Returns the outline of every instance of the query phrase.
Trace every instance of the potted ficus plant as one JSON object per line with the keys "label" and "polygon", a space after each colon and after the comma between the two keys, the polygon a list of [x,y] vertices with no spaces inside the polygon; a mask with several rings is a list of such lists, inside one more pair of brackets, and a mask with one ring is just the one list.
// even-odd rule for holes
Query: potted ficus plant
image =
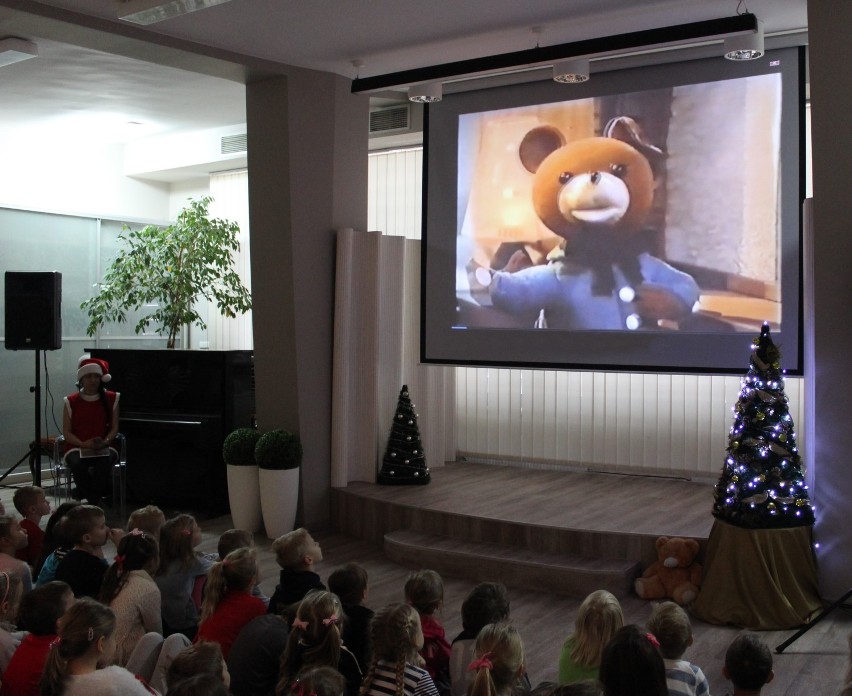
{"label": "potted ficus plant", "polygon": [[299,480],[299,470],[303,452],[301,442],[297,435],[282,429],[277,429],[262,434],[258,440],[255,450],[255,460],[258,466],[262,516],[267,535],[271,540],[293,530],[298,502]]}
{"label": "potted ficus plant", "polygon": [[255,459],[255,448],[260,436],[258,429],[245,427],[232,431],[223,441],[223,459],[226,465],[229,503],[234,528],[255,532],[259,531],[262,525],[259,476],[259,471]]}
{"label": "potted ficus plant", "polygon": [[196,309],[197,302],[204,298],[215,304],[224,316],[233,317],[252,309],[251,295],[234,269],[232,253],[239,249],[237,223],[208,217],[208,207],[213,198],[205,196],[189,203],[179,214],[175,223],[163,228],[152,224],[136,231],[125,226],[118,238],[122,246],[103,278],[98,295],[83,302],[80,307],[89,315],[87,334],[91,336],[107,322],[125,322],[128,313],[150,305],[158,306],[156,310],[141,317],[133,329],[140,334],[150,325],[154,325],[156,333],[167,336],[167,348],[173,348],[182,325],[193,324],[205,330],[206,324]]}

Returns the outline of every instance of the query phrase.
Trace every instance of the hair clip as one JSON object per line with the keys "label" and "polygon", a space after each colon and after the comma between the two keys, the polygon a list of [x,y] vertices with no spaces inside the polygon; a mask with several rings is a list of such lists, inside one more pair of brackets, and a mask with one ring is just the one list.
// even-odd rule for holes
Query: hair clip
{"label": "hair clip", "polygon": [[190,529],[184,529],[180,532],[185,536],[189,536],[192,534],[192,530]]}
{"label": "hair clip", "polygon": [[123,573],[123,564],[126,559],[125,555],[115,555],[114,560],[116,565],[119,573]]}
{"label": "hair clip", "polygon": [[336,625],[339,621],[339,617],[335,614],[333,614],[328,617],[322,620],[323,625],[327,626],[330,625]]}
{"label": "hair clip", "polygon": [[93,641],[94,637],[94,632],[93,627],[89,626],[87,636],[89,642]]}
{"label": "hair clip", "polygon": [[128,532],[128,535],[135,536],[140,536],[144,538],[146,536],[146,532],[137,528],[135,528]]}
{"label": "hair clip", "polygon": [[645,635],[646,639],[654,646],[657,648],[660,648],[660,644],[658,640],[652,633],[648,632]]}
{"label": "hair clip", "polygon": [[50,643],[51,648],[59,646],[61,642],[61,638],[60,636],[56,636]]}
{"label": "hair clip", "polygon": [[304,631],[307,631],[309,626],[308,622],[295,617],[292,622],[293,628],[298,628]]}
{"label": "hair clip", "polygon": [[493,668],[493,664],[490,658],[492,654],[491,652],[487,652],[470,663],[468,667],[468,671],[475,671],[481,669],[486,669],[490,670]]}

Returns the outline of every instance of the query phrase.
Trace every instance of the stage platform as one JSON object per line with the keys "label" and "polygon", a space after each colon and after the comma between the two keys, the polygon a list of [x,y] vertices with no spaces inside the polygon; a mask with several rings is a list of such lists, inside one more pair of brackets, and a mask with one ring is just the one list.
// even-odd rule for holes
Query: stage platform
{"label": "stage platform", "polygon": [[343,488],[332,489],[332,522],[338,531],[383,546],[388,558],[411,567],[430,567],[447,574],[474,580],[499,579],[508,585],[540,589],[580,597],[595,589],[607,589],[622,598],[632,590],[633,581],[645,566],[656,560],[654,542],[660,535],[694,537],[704,549],[712,526],[713,483],[668,478],[541,469],[455,462],[432,470],[432,481],[426,486],[381,486],[374,483],[354,482]]}

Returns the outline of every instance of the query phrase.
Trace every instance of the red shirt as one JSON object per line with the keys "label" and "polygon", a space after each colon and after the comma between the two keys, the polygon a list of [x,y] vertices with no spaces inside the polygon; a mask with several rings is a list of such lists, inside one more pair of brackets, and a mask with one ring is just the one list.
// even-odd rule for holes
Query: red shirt
{"label": "red shirt", "polygon": [[20,521],[20,527],[27,532],[28,541],[28,545],[15,553],[15,557],[28,563],[30,566],[35,567],[39,562],[43,550],[45,533],[40,529],[39,525],[25,518]]}
{"label": "red shirt", "polygon": [[451,645],[446,641],[444,629],[434,616],[420,614],[421,625],[424,638],[424,644],[420,654],[424,660],[426,669],[434,680],[447,681],[449,673],[449,661],[451,653]]}
{"label": "red shirt", "polygon": [[[109,431],[106,414],[102,401],[99,397],[93,400],[84,399],[81,392],[76,392],[66,397],[66,407],[71,419],[71,430],[82,442],[97,437],[105,437]],[[106,398],[111,409],[110,422],[114,417],[115,409],[119,394],[115,392],[106,390]],[[75,446],[66,443],[66,451],[71,449]]]}
{"label": "red shirt", "polygon": [[211,616],[201,623],[194,642],[205,641],[211,641],[219,643],[222,649],[223,655],[226,659],[237,636],[244,626],[254,618],[266,614],[267,608],[263,601],[244,591],[231,590],[226,592]]}
{"label": "red shirt", "polygon": [[2,686],[0,686],[0,696],[40,696],[39,684],[50,649],[50,644],[57,637],[53,635],[38,636],[28,633],[15,651],[5,672],[2,677]]}

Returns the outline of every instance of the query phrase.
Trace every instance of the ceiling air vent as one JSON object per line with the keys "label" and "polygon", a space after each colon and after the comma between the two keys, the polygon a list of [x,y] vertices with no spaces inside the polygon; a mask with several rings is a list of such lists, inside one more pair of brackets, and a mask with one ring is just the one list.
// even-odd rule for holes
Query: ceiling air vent
{"label": "ceiling air vent", "polygon": [[247,136],[246,132],[241,134],[229,135],[221,137],[220,152],[222,154],[229,154],[242,153],[247,151]]}
{"label": "ceiling air vent", "polygon": [[369,131],[370,135],[379,134],[385,134],[396,131],[407,130],[410,126],[410,112],[409,105],[402,105],[392,107],[374,110],[370,112]]}

